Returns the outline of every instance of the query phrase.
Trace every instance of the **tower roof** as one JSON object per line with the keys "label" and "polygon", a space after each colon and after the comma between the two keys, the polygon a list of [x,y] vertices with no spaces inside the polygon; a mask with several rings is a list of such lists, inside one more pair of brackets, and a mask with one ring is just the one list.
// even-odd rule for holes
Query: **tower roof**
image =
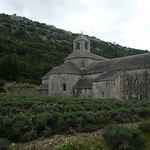
{"label": "tower roof", "polygon": [[81,33],[74,41],[84,40],[90,42],[83,34],[82,31]]}
{"label": "tower roof", "polygon": [[101,56],[96,55],[84,50],[83,51],[79,50],[78,50],[74,52],[69,55],[64,59],[67,60],[75,58],[91,58],[92,59],[101,61],[108,60],[108,59]]}

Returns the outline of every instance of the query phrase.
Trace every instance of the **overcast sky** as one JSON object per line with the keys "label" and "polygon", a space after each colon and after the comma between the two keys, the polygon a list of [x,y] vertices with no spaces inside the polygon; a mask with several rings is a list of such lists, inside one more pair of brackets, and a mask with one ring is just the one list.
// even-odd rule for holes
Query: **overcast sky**
{"label": "overcast sky", "polygon": [[53,25],[58,28],[64,29],[71,32],[76,33],[81,33],[82,30],[84,35],[85,34],[90,36],[94,36],[102,40],[110,42],[115,42],[123,46],[134,48],[143,49],[148,49],[150,52],[150,0],[0,0],[0,13],[11,14],[11,15],[16,13],[19,16],[23,16],[28,18],[34,21],[37,21],[51,25]]}

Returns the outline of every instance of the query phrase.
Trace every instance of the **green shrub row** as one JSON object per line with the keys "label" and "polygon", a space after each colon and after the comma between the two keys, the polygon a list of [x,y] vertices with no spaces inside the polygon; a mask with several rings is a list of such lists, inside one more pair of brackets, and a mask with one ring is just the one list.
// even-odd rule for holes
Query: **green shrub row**
{"label": "green shrub row", "polygon": [[28,141],[36,139],[40,137],[48,137],[52,135],[57,134],[65,133],[69,130],[73,129],[77,132],[91,132],[103,127],[106,125],[114,123],[116,124],[123,123],[130,123],[139,121],[142,119],[147,119],[150,115],[150,101],[126,101],[126,102],[115,100],[104,100],[96,99],[98,100],[77,98],[63,97],[53,97],[38,95],[6,94],[2,93],[4,94],[0,94],[0,103],[1,107],[0,112],[0,137],[7,138],[12,141],[17,142],[24,141]]}
{"label": "green shrub row", "polygon": [[131,129],[129,129],[115,125],[109,125],[107,126],[106,126],[104,130],[105,130],[102,135],[106,142],[106,143],[111,150],[140,150],[144,148],[145,146],[145,140],[143,139],[139,130]]}

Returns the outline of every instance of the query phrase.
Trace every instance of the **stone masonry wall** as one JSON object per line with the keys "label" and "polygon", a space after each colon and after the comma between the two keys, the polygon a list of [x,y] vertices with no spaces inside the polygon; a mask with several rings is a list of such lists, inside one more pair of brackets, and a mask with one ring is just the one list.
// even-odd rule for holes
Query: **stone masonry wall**
{"label": "stone masonry wall", "polygon": [[[79,80],[81,76],[80,75],[64,74],[52,74],[54,75],[49,75],[49,95],[69,96],[73,96],[73,87],[77,81],[78,80]],[[63,88],[65,88],[64,85],[66,85],[66,90]]]}
{"label": "stone masonry wall", "polygon": [[150,69],[135,69],[133,70],[125,71],[123,84],[124,92],[124,99],[135,100],[140,99],[149,100],[150,98]]}

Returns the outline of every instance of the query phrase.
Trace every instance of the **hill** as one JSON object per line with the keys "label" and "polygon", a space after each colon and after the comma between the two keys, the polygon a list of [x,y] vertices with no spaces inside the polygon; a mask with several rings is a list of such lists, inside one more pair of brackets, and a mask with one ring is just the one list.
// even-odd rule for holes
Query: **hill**
{"label": "hill", "polygon": [[[1,72],[0,73],[0,77],[8,81],[26,82],[31,83],[40,84],[42,76],[46,74],[52,67],[57,66],[63,63],[65,57],[72,52],[72,42],[78,35],[68,31],[59,29],[52,25],[46,25],[45,23],[41,23],[34,21],[28,19],[24,17],[20,17],[15,14],[13,15],[0,14],[0,68]],[[95,37],[91,37],[87,35],[88,38],[91,42],[91,51],[96,54],[104,57],[111,58],[126,56],[131,55],[139,54],[147,52],[147,51],[135,49],[124,47],[118,44],[103,41]]]}

